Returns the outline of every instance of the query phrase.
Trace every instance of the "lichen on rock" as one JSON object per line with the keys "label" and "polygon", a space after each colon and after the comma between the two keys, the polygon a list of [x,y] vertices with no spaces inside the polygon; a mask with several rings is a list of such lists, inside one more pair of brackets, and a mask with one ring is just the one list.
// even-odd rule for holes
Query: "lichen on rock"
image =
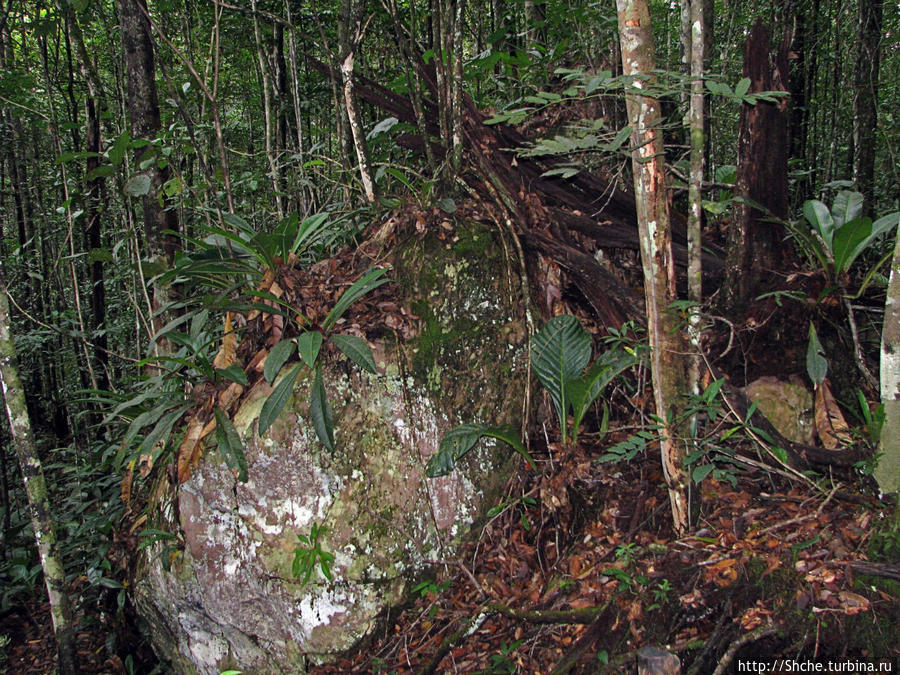
{"label": "lichen on rock", "polygon": [[[181,672],[217,673],[233,665],[252,672],[304,672],[306,666],[348,650],[373,628],[380,611],[399,602],[426,565],[445,560],[489,506],[515,461],[508,451],[486,443],[470,454],[452,475],[427,480],[423,470],[445,431],[462,422],[516,423],[525,384],[525,333],[519,280],[511,276],[495,232],[476,223],[464,221],[407,239],[392,255],[395,300],[419,321],[419,329],[405,340],[384,330],[373,347],[380,374],[364,373],[342,361],[325,364],[326,389],[334,411],[336,448],[333,456],[317,442],[306,410],[311,375],[300,375],[291,399],[263,437],[257,437],[255,422],[271,386],[261,382],[248,392],[232,419],[242,435],[250,479],[240,484],[215,451],[207,452],[199,467],[178,490],[176,518],[185,549],[167,572],[152,555],[161,553],[161,544],[149,548],[136,587],[139,611],[153,626],[157,649]],[[318,569],[306,585],[292,575],[292,565],[299,535],[309,536],[314,523],[323,528],[318,544],[334,556],[329,582]]]}

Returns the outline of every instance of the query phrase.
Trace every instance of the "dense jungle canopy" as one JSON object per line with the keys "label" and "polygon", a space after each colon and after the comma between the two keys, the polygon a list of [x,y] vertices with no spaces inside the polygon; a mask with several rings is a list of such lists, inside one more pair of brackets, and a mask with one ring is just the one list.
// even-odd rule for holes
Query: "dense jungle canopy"
{"label": "dense jungle canopy", "polygon": [[[214,454],[238,503],[260,471],[258,455],[281,435],[295,393],[309,446],[327,451],[328,463],[378,424],[360,413],[353,428],[353,394],[382,398],[396,435],[417,458],[403,479],[423,485],[459,471],[481,496],[459,537],[437,537],[439,553],[397,573],[410,575],[350,648],[313,658],[304,646],[272,657],[288,672],[634,672],[636,662],[665,670],[676,657],[687,673],[724,672],[751,656],[898,664],[900,432],[900,116],[900,4],[880,0],[164,0],[0,1],[0,373],[6,411],[0,430],[0,672],[211,672],[196,653],[174,661],[135,590],[157,571],[156,583],[199,552],[185,526],[189,482],[211,481],[204,465]],[[319,515],[284,548],[283,581],[295,593],[340,588],[353,564],[340,558],[338,528]],[[402,435],[418,418],[410,403],[414,384],[428,395],[433,448]],[[247,673],[232,639],[216,670]],[[424,488],[420,509],[440,531],[440,500]],[[492,475],[490,487],[470,478],[478,469]],[[376,470],[361,460],[346,475]]]}

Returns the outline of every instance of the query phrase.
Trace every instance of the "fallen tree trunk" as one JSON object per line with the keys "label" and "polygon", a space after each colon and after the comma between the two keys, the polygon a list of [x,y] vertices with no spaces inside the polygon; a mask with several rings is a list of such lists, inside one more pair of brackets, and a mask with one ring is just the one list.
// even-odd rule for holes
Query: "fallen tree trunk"
{"label": "fallen tree trunk", "polygon": [[[459,175],[472,192],[505,211],[525,249],[533,255],[541,255],[559,265],[584,298],[598,323],[616,329],[629,320],[643,326],[645,320],[642,294],[637,293],[585,249],[637,251],[639,247],[634,196],[593,173],[583,170],[569,180],[543,175],[562,161],[518,156],[515,150],[528,147],[530,141],[508,124],[484,125],[485,117],[467,97],[463,111],[463,134],[468,161]],[[759,411],[751,421],[786,451],[789,465],[799,470],[834,466],[847,473],[864,456],[860,448],[830,450],[794,443],[779,433]],[[357,73],[356,93],[366,101],[401,121],[416,125],[415,109],[407,98]],[[679,271],[687,271],[686,219],[680,214],[672,213],[673,255]],[[704,276],[715,283],[724,275],[724,253],[708,245],[703,255]],[[727,384],[721,390],[730,408],[744,421],[751,402],[739,388]],[[425,140],[413,133],[397,137],[401,146],[424,153]],[[340,77],[336,70],[311,58],[310,66],[329,77]],[[437,120],[436,104],[426,99],[422,101],[428,120]],[[436,85],[428,67],[420,63],[425,84],[433,92]],[[439,137],[440,131],[435,121],[427,124],[429,136]],[[431,148],[437,158],[443,157],[444,149],[434,142]],[[713,378],[722,377],[713,365],[709,367]]]}

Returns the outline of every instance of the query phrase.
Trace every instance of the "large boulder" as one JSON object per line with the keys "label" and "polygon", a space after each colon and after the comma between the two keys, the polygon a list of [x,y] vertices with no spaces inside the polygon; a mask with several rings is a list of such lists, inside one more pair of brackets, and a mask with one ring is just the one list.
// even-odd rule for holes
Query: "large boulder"
{"label": "large boulder", "polygon": [[[232,666],[248,672],[297,673],[348,649],[371,631],[380,612],[401,600],[428,564],[446,560],[496,496],[516,459],[508,448],[482,442],[451,475],[429,480],[424,474],[425,462],[436,452],[443,433],[459,423],[474,422],[518,424],[525,384],[526,333],[519,282],[495,232],[475,223],[461,221],[422,235],[409,235],[391,256],[394,300],[418,325],[406,341],[387,331],[371,341],[381,374],[366,374],[342,361],[325,368],[326,389],[334,411],[337,447],[333,455],[318,443],[308,417],[307,400],[312,378],[300,376],[291,399],[263,438],[256,434],[256,421],[271,387],[262,381],[248,392],[233,418],[244,443],[249,479],[240,484],[212,446],[186,483],[158,498],[156,526],[177,535],[177,550],[164,540],[145,550],[134,591],[138,611],[147,622],[157,651],[176,671],[216,674]],[[311,555],[315,568],[306,584],[292,570],[297,551],[317,548],[332,556],[329,581],[321,570],[322,555]]]}

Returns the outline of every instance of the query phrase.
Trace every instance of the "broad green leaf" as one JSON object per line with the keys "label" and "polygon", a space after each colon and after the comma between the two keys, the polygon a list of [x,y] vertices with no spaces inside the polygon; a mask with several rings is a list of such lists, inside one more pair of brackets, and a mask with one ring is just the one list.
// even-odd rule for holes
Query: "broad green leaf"
{"label": "broad green leaf", "polygon": [[140,197],[146,195],[150,192],[151,185],[151,181],[149,177],[142,174],[134,176],[127,181],[123,189],[125,193],[132,197]]}
{"label": "broad green leaf", "polygon": [[139,451],[140,454],[148,453],[154,450],[161,441],[162,443],[161,448],[153,453],[154,462],[159,456],[165,446],[165,441],[170,436],[173,426],[182,416],[188,405],[185,404],[178,407],[166,414],[158,421],[153,429],[142,441]]}
{"label": "broad green leaf", "polygon": [[221,216],[224,222],[244,234],[247,241],[257,233],[248,222],[240,216],[230,213],[225,213]]}
{"label": "broad green leaf", "polygon": [[622,372],[637,364],[641,360],[630,354],[616,350],[609,350],[597,359],[583,376],[567,382],[566,391],[571,403],[573,411],[573,421],[572,432],[573,440],[577,442],[577,436],[581,421],[593,403],[611,381]]}
{"label": "broad green leaf", "polygon": [[101,165],[86,174],[85,180],[90,181],[99,178],[104,178],[113,174],[115,170],[115,167],[111,165]]}
{"label": "broad green leaf", "polygon": [[315,367],[316,362],[323,340],[323,335],[317,331],[307,331],[298,335],[297,342],[298,350],[302,360],[311,368]]}
{"label": "broad green leaf", "polygon": [[455,201],[450,197],[446,197],[439,200],[438,205],[441,210],[448,214],[452,214],[457,211],[457,206]]}
{"label": "broad green leaf", "polygon": [[229,468],[237,470],[239,482],[248,482],[248,467],[241,440],[229,416],[221,408],[216,407],[214,411],[216,422],[216,438],[219,449],[222,453],[226,463]]}
{"label": "broad green leaf", "polygon": [[249,385],[249,382],[246,374],[241,366],[236,363],[222,369],[216,369],[216,372],[221,376],[233,382],[235,382],[245,387]]}
{"label": "broad green leaf", "polygon": [[840,228],[835,231],[832,244],[832,253],[834,261],[834,272],[836,276],[848,269],[855,259],[866,247],[872,240],[872,220],[866,217],[861,217],[845,222]]}
{"label": "broad green leaf", "polygon": [[268,429],[277,417],[286,403],[292,392],[294,384],[298,375],[303,367],[303,364],[298,364],[276,385],[272,392],[263,404],[258,423],[258,433],[261,437]]}
{"label": "broad green leaf", "polygon": [[834,223],[834,229],[837,230],[851,221],[861,216],[863,204],[863,195],[859,192],[844,190],[837,193],[834,200],[831,211],[832,219]]}
{"label": "broad green leaf", "polygon": [[337,334],[330,337],[331,342],[344,354],[354,362],[358,366],[363,369],[372,373],[378,373],[371,350],[365,340],[353,335]]}
{"label": "broad green leaf", "polygon": [[803,206],[803,213],[809,223],[825,242],[831,251],[832,239],[835,226],[831,213],[825,204],[818,200],[807,200]]}
{"label": "broad green leaf", "polygon": [[131,140],[129,132],[126,131],[119,135],[114,143],[108,150],[108,156],[111,163],[116,166],[120,165],[124,159]]}
{"label": "broad green leaf", "polygon": [[[816,386],[820,385],[824,380],[827,373],[828,365],[824,355],[824,350],[818,338],[814,325],[810,321],[809,332],[809,340],[806,357],[806,367],[810,378]],[[748,411],[747,419],[749,420],[750,416],[750,412]]]}
{"label": "broad green leaf", "polygon": [[153,408],[142,413],[133,419],[126,432],[125,436],[122,441],[119,455],[117,455],[116,466],[120,466],[125,453],[133,440],[143,427],[147,426],[156,422],[172,407],[172,400],[167,400]]}
{"label": "broad green leaf", "polygon": [[692,472],[692,479],[694,483],[699,483],[711,473],[715,467],[713,463],[696,466]]}
{"label": "broad green leaf", "polygon": [[344,292],[322,323],[322,328],[327,331],[334,326],[348,308],[358,299],[388,281],[382,278],[388,271],[383,268],[372,268]]}
{"label": "broad green leaf", "polygon": [[276,344],[270,351],[266,359],[263,370],[263,374],[266,381],[271,383],[277,375],[286,361],[290,358],[295,347],[293,341],[288,339],[283,339]]}
{"label": "broad green leaf", "polygon": [[[876,241],[880,235],[891,230],[896,227],[900,218],[900,213],[894,212],[880,218],[871,224],[871,230],[860,227],[854,228],[853,232],[848,234],[846,245],[842,238],[840,247],[838,241],[843,230],[853,227],[856,220],[846,223],[844,227],[835,234],[834,253],[836,273],[843,269],[848,269],[859,255]],[[839,248],[841,249],[841,256],[843,260],[843,267],[838,268]],[[857,241],[858,235],[864,232],[869,232],[865,237]],[[870,221],[866,217],[859,220]],[[877,268],[882,263],[878,263]]]}
{"label": "broad green leaf", "polygon": [[333,453],[335,449],[334,438],[334,423],[332,411],[326,395],[321,372],[321,366],[315,370],[315,377],[310,396],[309,406],[311,419],[318,438],[327,449]]}
{"label": "broad green leaf", "polygon": [[448,474],[453,471],[458,461],[470,451],[481,437],[488,436],[501,440],[509,444],[529,462],[533,469],[535,464],[515,431],[508,427],[495,427],[477,424],[465,424],[456,427],[445,434],[440,443],[438,452],[430,458],[426,466],[426,475],[430,477],[436,477]]}
{"label": "broad green leaf", "polygon": [[313,241],[330,221],[331,214],[327,212],[323,212],[304,219],[297,228],[297,232],[291,247],[291,251],[295,254],[300,250]]}
{"label": "broad green leaf", "polygon": [[590,359],[592,342],[590,336],[573,315],[560,315],[550,319],[533,338],[531,359],[536,375],[551,396],[558,415],[563,443],[566,441],[566,423],[569,404],[566,392],[566,383],[578,378]]}
{"label": "broad green leaf", "polygon": [[745,77],[740,80],[736,85],[734,91],[735,96],[739,98],[743,98],[749,90],[751,83],[751,79]]}

